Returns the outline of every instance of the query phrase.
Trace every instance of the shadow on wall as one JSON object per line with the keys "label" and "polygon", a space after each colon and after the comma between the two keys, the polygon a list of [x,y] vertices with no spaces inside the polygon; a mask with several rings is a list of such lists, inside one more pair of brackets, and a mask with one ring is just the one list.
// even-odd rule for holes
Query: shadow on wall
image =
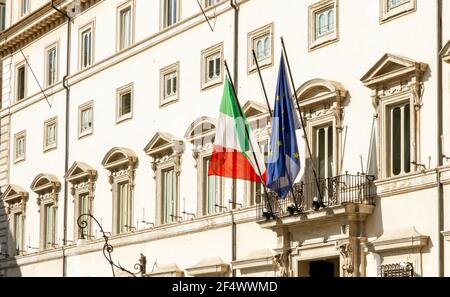
{"label": "shadow on wall", "polygon": [[[10,247],[13,236],[14,235],[10,233],[13,228],[11,228],[3,199],[0,198],[0,277],[21,277],[22,275],[20,269],[17,265],[16,257],[10,252],[14,250],[13,245]],[[7,269],[3,267],[12,267]]]}

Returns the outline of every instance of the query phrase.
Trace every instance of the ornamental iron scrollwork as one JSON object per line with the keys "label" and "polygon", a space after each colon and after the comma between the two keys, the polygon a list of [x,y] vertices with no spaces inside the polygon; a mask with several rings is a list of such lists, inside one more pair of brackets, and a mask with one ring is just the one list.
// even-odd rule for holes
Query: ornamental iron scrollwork
{"label": "ornamental iron scrollwork", "polygon": [[109,241],[109,232],[105,232],[102,226],[96,218],[91,214],[83,214],[78,217],[77,222],[78,227],[81,229],[81,240],[85,239],[85,231],[89,226],[89,220],[92,219],[96,223],[99,228],[103,238],[104,239],[103,254],[105,258],[111,266],[113,277],[116,277],[116,273],[114,269],[118,269],[128,274],[133,277],[137,277],[139,275],[144,276],[146,273],[146,257],[141,253],[139,263],[134,264],[134,268],[137,272],[134,273],[126,269],[117,261],[117,264],[113,261],[112,254],[114,252],[114,248]]}
{"label": "ornamental iron scrollwork", "polygon": [[382,265],[379,268],[379,276],[382,277],[414,277],[414,268],[412,263],[408,262],[401,262],[403,263],[398,263]]}

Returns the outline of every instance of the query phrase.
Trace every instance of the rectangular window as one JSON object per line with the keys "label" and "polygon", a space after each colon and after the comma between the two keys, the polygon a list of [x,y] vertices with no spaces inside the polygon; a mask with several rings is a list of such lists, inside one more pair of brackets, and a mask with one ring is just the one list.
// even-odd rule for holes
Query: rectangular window
{"label": "rectangular window", "polygon": [[20,12],[21,12],[21,16],[23,16],[27,14],[30,10],[30,0],[19,0],[21,1]]}
{"label": "rectangular window", "polygon": [[333,126],[328,126],[316,129],[316,153],[318,174],[319,178],[323,179],[332,177],[333,175]]}
{"label": "rectangular window", "polygon": [[89,102],[79,107],[79,136],[80,138],[85,136],[90,135],[93,133],[93,102]]}
{"label": "rectangular window", "polygon": [[408,3],[411,1],[409,0],[388,0],[388,7],[389,9],[393,9]]}
{"label": "rectangular window", "polygon": [[408,14],[417,10],[417,0],[380,0],[380,23],[382,24],[393,19],[395,19],[404,15]]}
{"label": "rectangular window", "polygon": [[117,185],[117,189],[118,199],[117,201],[118,205],[118,215],[117,213],[118,221],[118,228],[117,233],[120,234],[125,233],[130,231],[131,225],[131,206],[132,208],[131,201],[129,183],[121,183]]}
{"label": "rectangular window", "polygon": [[26,76],[25,65],[22,65],[17,68],[16,86],[17,84],[16,91],[17,101],[23,100],[25,97],[25,90]]}
{"label": "rectangular window", "polygon": [[4,3],[0,3],[0,31],[1,31],[5,30],[6,26],[6,4]]}
{"label": "rectangular window", "polygon": [[335,12],[334,7],[330,7],[318,12],[315,14],[316,32],[316,38],[319,38],[323,36],[334,32],[335,26]]}
{"label": "rectangular window", "polygon": [[26,160],[25,159],[26,139],[25,131],[18,133],[15,136],[15,140],[14,157],[15,163]]}
{"label": "rectangular window", "polygon": [[129,47],[132,43],[132,8],[133,7],[129,6],[119,11],[119,19],[120,25],[119,30],[119,50],[125,49],[125,48]]}
{"label": "rectangular window", "polygon": [[202,51],[202,65],[201,69],[202,75],[202,89],[204,89],[221,84],[223,80],[222,66],[223,60],[223,43],[221,43],[216,45]]}
{"label": "rectangular window", "polygon": [[208,172],[210,163],[210,159],[206,159],[204,166],[205,170],[204,174],[204,178],[207,182],[205,183],[206,205],[207,214],[214,214],[221,210],[222,204],[220,192],[220,177],[216,176],[208,176]]}
{"label": "rectangular window", "polygon": [[338,0],[324,0],[308,7],[309,13],[309,22],[308,26],[309,34],[309,43],[308,41],[309,50],[313,50],[320,47],[339,41],[338,14]]}
{"label": "rectangular window", "polygon": [[14,230],[15,250],[15,255],[21,255],[23,252],[23,217],[22,213],[17,213],[15,214],[14,215]]}
{"label": "rectangular window", "polygon": [[178,100],[179,96],[179,65],[180,64],[176,63],[161,70],[161,96],[160,105],[162,106],[171,102]]}
{"label": "rectangular window", "polygon": [[[78,214],[77,218],[79,218],[81,215],[90,214],[91,212],[89,193],[84,193],[79,195],[78,196]],[[86,228],[83,229],[79,228],[79,232],[78,237],[79,239],[83,238],[86,239],[90,239],[91,237],[90,231],[91,229],[91,225],[90,227],[91,222],[89,218],[88,220],[86,220],[87,224]]]}
{"label": "rectangular window", "polygon": [[410,119],[410,104],[407,104],[395,107],[390,110],[390,122],[389,126],[390,132],[390,143],[391,141],[390,155],[391,175],[396,176],[409,173],[411,172],[411,143],[410,130],[411,126]]}
{"label": "rectangular window", "polygon": [[163,206],[164,219],[163,223],[166,224],[172,223],[176,221],[176,211],[177,207],[175,199],[175,195],[174,191],[175,187],[175,174],[173,168],[162,172],[162,181],[163,187],[162,191],[163,201],[164,205]]}
{"label": "rectangular window", "polygon": [[223,0],[205,0],[205,7],[207,7],[207,8],[215,5],[222,1]]}
{"label": "rectangular window", "polygon": [[179,0],[163,0],[164,2],[164,27],[168,27],[173,25],[178,22],[179,18]]}
{"label": "rectangular window", "polygon": [[133,110],[133,84],[129,84],[129,85],[122,87],[117,90],[117,106],[116,123],[120,123],[121,122],[132,118]]}
{"label": "rectangular window", "polygon": [[47,150],[53,149],[57,147],[57,120],[58,119],[54,118],[49,120],[44,123],[44,151],[49,151]]}
{"label": "rectangular window", "polygon": [[256,64],[255,59],[253,53],[253,49],[255,52],[258,63],[261,68],[265,68],[273,65],[273,46],[274,28],[274,24],[272,23],[249,33],[248,36],[248,74],[256,71]]}
{"label": "rectangular window", "polygon": [[46,55],[47,62],[46,77],[46,85],[49,86],[53,85],[56,82],[57,78],[57,48],[56,46],[47,50]]}
{"label": "rectangular window", "polygon": [[49,249],[55,246],[55,239],[54,235],[55,225],[55,208],[51,205],[46,205],[44,209],[45,213],[45,225],[44,232],[45,232],[44,236],[45,242],[44,240],[45,245],[45,249]]}
{"label": "rectangular window", "polygon": [[92,65],[93,61],[93,32],[92,27],[90,27],[85,30],[81,32],[81,69],[87,68],[88,66]]}

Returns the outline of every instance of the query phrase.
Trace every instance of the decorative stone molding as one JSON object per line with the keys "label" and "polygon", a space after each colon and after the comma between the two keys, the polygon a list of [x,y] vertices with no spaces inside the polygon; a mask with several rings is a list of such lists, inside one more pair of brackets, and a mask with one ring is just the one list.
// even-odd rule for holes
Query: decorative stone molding
{"label": "decorative stone molding", "polygon": [[[133,204],[133,197],[135,182],[135,171],[138,166],[138,156],[130,149],[117,147],[112,149],[107,153],[102,162],[103,167],[109,171],[110,171],[109,182],[111,184],[111,188],[113,201],[113,234],[117,234],[119,230],[118,208],[119,204],[118,199],[118,195],[119,185],[122,183],[128,183],[129,187],[128,188],[131,205]],[[127,225],[131,226],[133,220],[132,205],[131,209],[131,214],[129,215],[130,221]]]}
{"label": "decorative stone molding", "polygon": [[[390,177],[389,156],[388,152],[389,146],[388,138],[389,132],[387,121],[389,114],[390,107],[401,102],[408,102],[413,109],[411,113],[411,162],[421,163],[420,156],[420,112],[423,104],[422,101],[424,89],[423,86],[423,78],[428,68],[427,64],[415,61],[405,57],[391,54],[385,54],[361,79],[365,86],[372,90],[372,103],[375,110],[375,116],[377,120],[378,132],[378,176],[382,179]],[[417,166],[413,166],[411,171],[417,171]]]}
{"label": "decorative stone molding", "polygon": [[148,274],[148,276],[153,277],[182,277],[184,276],[184,272],[177,266],[178,265],[174,263],[167,265],[161,266],[157,268],[152,272]]}
{"label": "decorative stone molding", "polygon": [[236,261],[232,262],[232,266],[234,270],[241,270],[241,274],[248,274],[242,272],[250,272],[253,270],[261,269],[265,268],[272,271],[276,269],[278,265],[277,264],[273,251],[269,249],[265,249],[261,250],[257,250],[252,252],[246,257]]}
{"label": "decorative stone molding", "polygon": [[56,221],[53,222],[52,231],[52,238],[50,242],[48,238],[46,239],[45,231],[46,225],[46,214],[45,210],[47,206],[51,206],[54,212],[54,219],[56,220],[57,216],[58,202],[58,195],[61,188],[61,184],[56,176],[49,174],[39,174],[33,181],[31,185],[32,191],[38,194],[37,201],[37,205],[39,206],[40,218],[40,249],[45,250],[49,242],[51,243],[53,247],[57,244],[56,241]]}
{"label": "decorative stone molding", "polygon": [[155,134],[155,135],[144,149],[145,153],[152,158],[152,168],[155,174],[154,178],[156,181],[156,222],[160,225],[164,223],[164,219],[163,212],[164,214],[163,191],[162,187],[163,179],[162,175],[164,171],[173,168],[175,175],[175,199],[176,203],[174,207],[174,213],[173,215],[178,217],[180,212],[179,210],[180,180],[182,156],[185,150],[184,140],[178,139],[169,133],[159,132]]}
{"label": "decorative stone molding", "polygon": [[26,206],[28,199],[28,193],[24,189],[19,186],[15,185],[9,185],[6,189],[1,198],[5,205],[5,210],[9,217],[13,214],[19,212],[25,215],[26,211]]}
{"label": "decorative stone molding", "polygon": [[380,24],[382,24],[391,20],[405,15],[416,11],[417,9],[417,5],[416,0],[412,0],[406,1],[395,7],[391,7],[390,0],[379,0],[380,2]]}
{"label": "decorative stone molding", "polygon": [[338,250],[341,256],[341,267],[343,271],[347,277],[353,277],[354,275],[354,258],[355,256],[351,243],[347,242],[336,242],[336,250]]}
{"label": "decorative stone molding", "polygon": [[203,276],[222,277],[227,276],[230,269],[230,265],[222,260],[220,257],[210,258],[204,259],[194,266],[186,269],[187,274],[191,276]]}
{"label": "decorative stone molding", "polygon": [[[73,196],[74,210],[74,238],[76,238],[79,230],[77,223],[78,218],[80,210],[79,199],[80,195],[87,194],[89,202],[89,208],[92,215],[93,211],[92,207],[94,198],[95,187],[95,183],[98,175],[96,170],[87,164],[82,162],[75,162],[70,168],[67,172],[65,176],[66,181],[72,184],[71,191],[71,195]],[[92,234],[91,225],[90,223],[87,232],[88,236]]]}
{"label": "decorative stone molding", "polygon": [[376,253],[395,250],[410,249],[420,249],[427,246],[430,237],[425,235],[421,234],[412,226],[410,227],[385,231],[380,237],[370,243],[373,248],[373,251],[378,252]]}
{"label": "decorative stone molding", "polygon": [[282,277],[289,277],[290,265],[290,256],[292,252],[292,249],[288,249],[284,250],[280,253],[274,256],[274,260],[278,267],[279,275],[277,276]]}

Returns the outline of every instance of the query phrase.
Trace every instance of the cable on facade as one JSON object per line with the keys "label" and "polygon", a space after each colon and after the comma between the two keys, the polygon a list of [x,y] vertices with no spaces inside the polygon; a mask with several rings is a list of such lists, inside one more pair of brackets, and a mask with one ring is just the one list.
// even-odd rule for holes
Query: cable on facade
{"label": "cable on facade", "polygon": [[216,13],[217,7],[215,7],[213,17],[209,17],[207,16],[205,11],[202,5],[199,0],[196,0],[201,10],[203,15],[207,22],[212,32],[214,32],[216,24],[217,16],[216,18]]}

